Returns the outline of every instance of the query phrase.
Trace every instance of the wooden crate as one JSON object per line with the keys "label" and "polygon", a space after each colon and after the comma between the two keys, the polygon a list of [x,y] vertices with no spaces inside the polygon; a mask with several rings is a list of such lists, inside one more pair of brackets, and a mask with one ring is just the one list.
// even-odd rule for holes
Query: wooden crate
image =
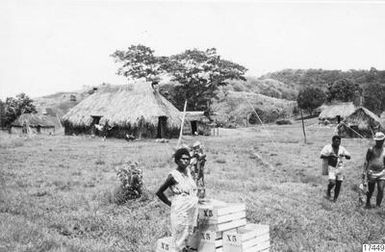
{"label": "wooden crate", "polygon": [[250,252],[265,251],[269,251],[270,245],[269,225],[253,224],[248,224],[244,227],[238,228],[235,232],[235,230],[228,231],[223,233],[223,252]]}
{"label": "wooden crate", "polygon": [[173,245],[172,238],[173,237],[164,237],[159,239],[158,239],[156,248],[156,252],[175,252],[175,249]]}
{"label": "wooden crate", "polygon": [[213,231],[220,232],[240,227],[246,225],[246,208],[245,204],[241,203],[226,203],[221,201],[215,200],[206,200],[205,202],[198,205],[198,221],[200,228],[208,229]]}
{"label": "wooden crate", "polygon": [[217,232],[208,230],[198,230],[197,241],[197,243],[191,248],[196,248],[198,252],[222,252],[223,245],[222,238],[221,236],[218,236]]}

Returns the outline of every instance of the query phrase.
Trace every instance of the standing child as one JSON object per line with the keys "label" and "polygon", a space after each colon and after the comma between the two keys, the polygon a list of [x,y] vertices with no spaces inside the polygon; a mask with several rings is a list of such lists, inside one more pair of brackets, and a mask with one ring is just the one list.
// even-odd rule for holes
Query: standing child
{"label": "standing child", "polygon": [[328,169],[329,183],[327,187],[327,192],[326,197],[331,200],[331,191],[335,186],[334,192],[334,196],[333,201],[335,202],[338,198],[341,188],[344,177],[343,172],[343,158],[350,159],[351,157],[350,153],[341,145],[341,137],[337,135],[332,137],[332,144],[327,145],[322,149],[320,159],[326,159],[328,164]]}

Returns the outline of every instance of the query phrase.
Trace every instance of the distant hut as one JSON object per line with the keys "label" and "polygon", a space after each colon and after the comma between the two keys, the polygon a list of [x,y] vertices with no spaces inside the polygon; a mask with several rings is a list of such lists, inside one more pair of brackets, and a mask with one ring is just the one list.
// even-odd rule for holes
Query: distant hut
{"label": "distant hut", "polygon": [[209,127],[210,122],[209,118],[204,114],[204,111],[186,111],[184,128],[183,129],[183,134],[186,135],[203,135],[207,136],[211,134],[211,130],[210,125]]}
{"label": "distant hut", "polygon": [[41,115],[34,113],[26,113],[21,115],[11,124],[10,133],[13,134],[24,134],[28,133],[43,134],[54,134],[55,132],[55,125],[47,116]]}
{"label": "distant hut", "polygon": [[155,89],[148,82],[136,82],[138,83],[121,86],[108,86],[97,90],[91,95],[74,107],[62,118],[62,122],[65,128],[65,134],[69,135],[76,134],[92,134],[95,130],[95,125],[105,125],[109,129],[106,135],[119,138],[123,138],[129,135],[138,138],[169,138],[178,136],[181,123],[181,113]]}
{"label": "distant hut", "polygon": [[319,115],[319,120],[322,122],[327,121],[331,123],[338,123],[342,121],[354,112],[356,108],[352,102],[346,102],[344,103],[336,103],[328,105],[323,105],[322,111]]}
{"label": "distant hut", "polygon": [[359,136],[368,137],[372,137],[376,132],[380,131],[385,132],[385,128],[383,123],[382,123],[380,118],[372,112],[367,109],[363,107],[359,107],[349,116],[337,127],[338,133],[341,137],[361,137]]}

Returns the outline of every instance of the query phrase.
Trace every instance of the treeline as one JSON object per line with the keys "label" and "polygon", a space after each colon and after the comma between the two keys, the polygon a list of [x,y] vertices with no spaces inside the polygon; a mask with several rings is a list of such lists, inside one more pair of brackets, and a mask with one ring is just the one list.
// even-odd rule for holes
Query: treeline
{"label": "treeline", "polygon": [[359,84],[363,89],[367,85],[374,83],[385,83],[385,71],[378,70],[372,67],[370,70],[351,70],[347,71],[335,70],[311,69],[304,70],[302,69],[287,69],[279,71],[266,74],[259,77],[260,80],[267,79],[274,79],[284,83],[291,86],[297,86],[298,88],[311,86],[313,87],[317,87],[322,89],[326,89],[328,84],[330,84],[338,80],[345,79],[349,80],[356,84]]}

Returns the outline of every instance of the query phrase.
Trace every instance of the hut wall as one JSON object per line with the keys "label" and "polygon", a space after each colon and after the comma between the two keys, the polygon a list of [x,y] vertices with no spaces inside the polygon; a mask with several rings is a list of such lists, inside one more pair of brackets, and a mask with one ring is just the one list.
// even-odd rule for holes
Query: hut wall
{"label": "hut wall", "polygon": [[[116,126],[106,132],[106,137],[124,138],[128,135],[132,135],[138,138],[157,138],[158,132],[158,128],[154,126],[148,124],[141,127],[132,127],[129,125],[124,127],[120,126]],[[90,135],[92,132],[92,127],[88,126],[80,127],[73,127],[70,125],[65,125],[65,135],[84,135],[82,134]],[[165,128],[165,138],[175,138],[179,136],[179,128]]]}

